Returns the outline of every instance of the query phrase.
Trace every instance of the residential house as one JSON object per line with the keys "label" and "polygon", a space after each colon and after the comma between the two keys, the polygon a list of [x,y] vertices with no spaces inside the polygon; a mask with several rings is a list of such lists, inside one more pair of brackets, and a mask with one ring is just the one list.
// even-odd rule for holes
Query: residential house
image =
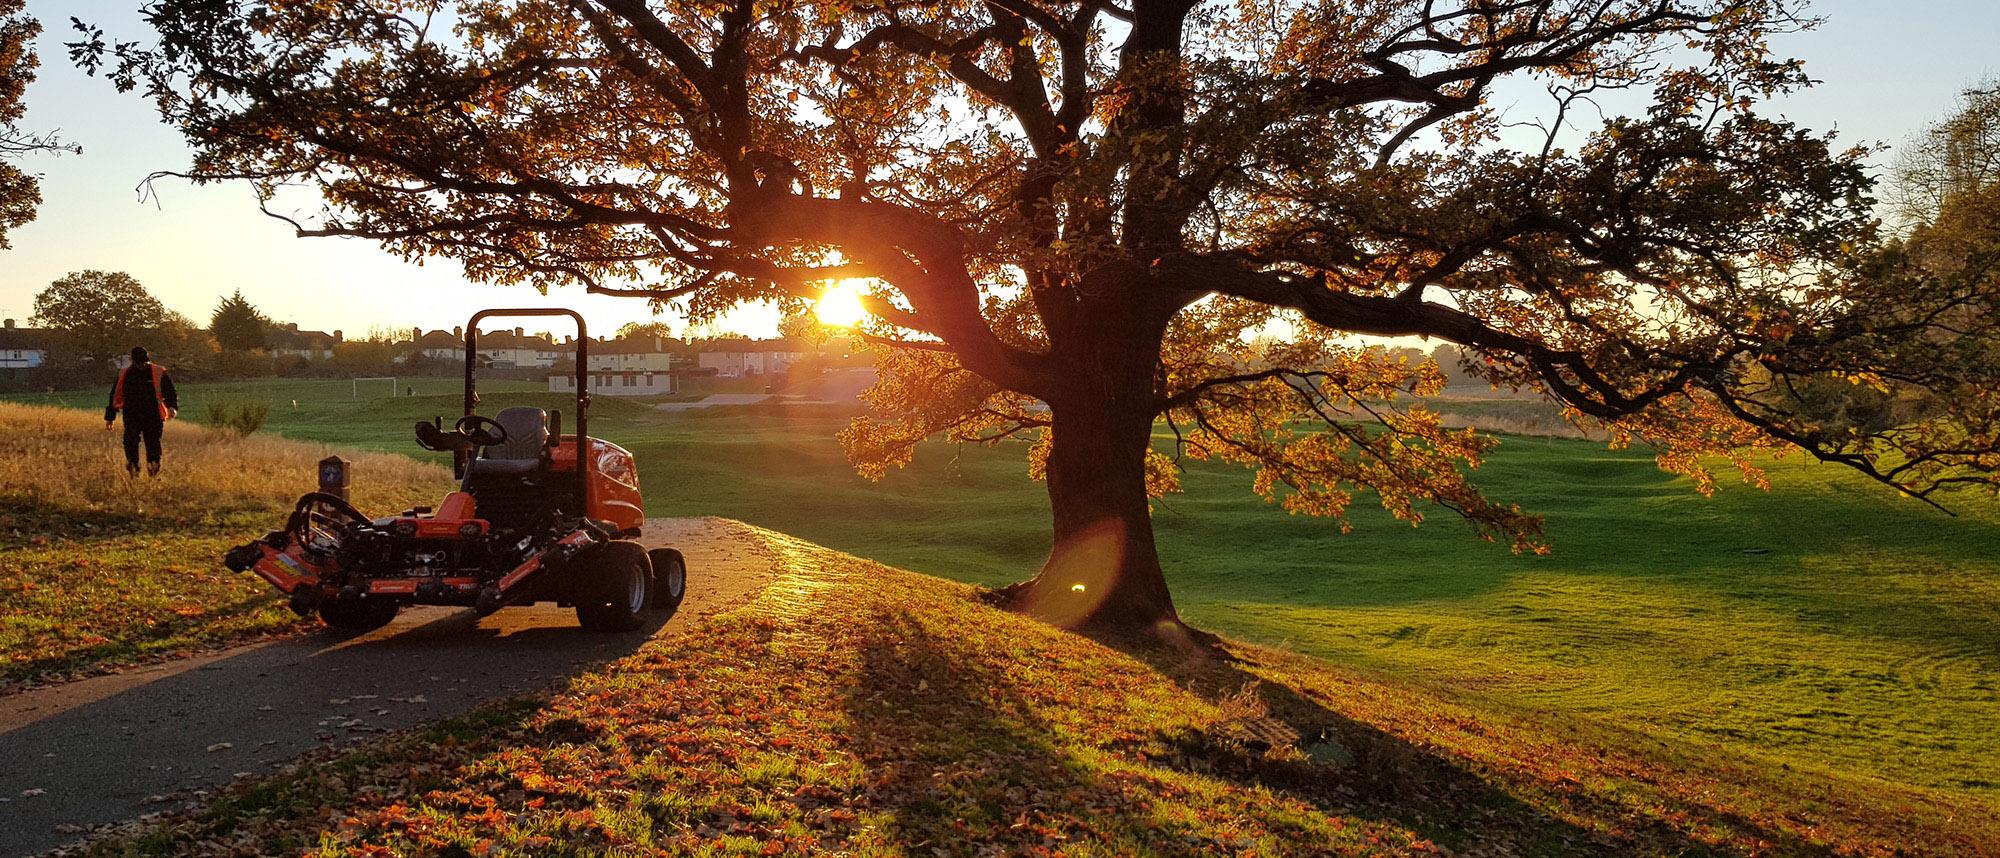
{"label": "residential house", "polygon": [[54,334],[48,330],[18,327],[15,319],[4,319],[4,327],[0,327],[0,379],[12,381],[23,379],[32,375],[48,361],[51,342]]}
{"label": "residential house", "polygon": [[673,369],[676,362],[674,352],[685,347],[680,340],[646,336],[593,341],[589,344],[588,365],[590,370],[658,372],[665,372]]}
{"label": "residential house", "polygon": [[562,344],[558,345],[548,338],[550,335],[544,334],[541,342],[537,347],[535,367],[548,368],[573,357],[575,336],[564,336]]}
{"label": "residential house", "polygon": [[523,328],[516,327],[511,332],[505,331],[485,332],[480,334],[476,342],[483,365],[499,368],[521,367],[546,368],[555,365],[561,353],[556,345],[543,335],[527,335]]}
{"label": "residential house", "polygon": [[457,363],[463,361],[464,351],[464,339],[462,326],[448,332],[441,330],[425,332],[420,328],[412,329],[412,349],[414,353],[426,358],[441,360]]}
{"label": "residential house", "polygon": [[[672,371],[630,370],[592,370],[589,375],[590,392],[594,395],[625,396],[644,396],[673,394],[679,391],[678,375]],[[549,377],[548,388],[551,392],[575,393],[575,376],[570,374],[556,374]]]}
{"label": "residential house", "polygon": [[[545,334],[528,335],[522,327],[508,331],[481,332],[477,341],[481,365],[497,368],[550,368],[569,355],[569,346],[555,344]],[[426,332],[420,328],[412,329],[412,352],[426,358],[454,363],[463,362],[465,333],[462,325],[449,331],[437,330]]]}
{"label": "residential house", "polygon": [[701,347],[697,360],[698,367],[716,370],[717,376],[729,378],[786,373],[793,364],[813,352],[806,344],[795,339],[753,340],[738,338],[713,340]]}
{"label": "residential house", "polygon": [[322,361],[331,359],[335,345],[343,341],[343,332],[336,330],[331,333],[298,329],[297,323],[289,323],[268,332],[266,336],[266,349],[272,356],[296,357],[311,361]]}

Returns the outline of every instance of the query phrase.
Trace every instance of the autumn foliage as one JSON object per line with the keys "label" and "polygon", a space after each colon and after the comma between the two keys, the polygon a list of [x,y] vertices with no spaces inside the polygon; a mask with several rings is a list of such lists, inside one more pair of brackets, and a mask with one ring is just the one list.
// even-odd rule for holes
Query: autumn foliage
{"label": "autumn foliage", "polygon": [[[195,180],[249,180],[270,203],[294,182],[316,189],[328,207],[312,219],[267,204],[304,234],[370,237],[407,256],[452,256],[475,278],[683,301],[700,318],[753,298],[799,306],[830,280],[865,277],[874,285],[864,335],[890,350],[877,415],[846,435],[864,474],[905,459],[921,437],[1035,438],[1032,470],[1048,479],[1055,547],[1040,577],[1005,593],[1017,606],[1068,622],[1157,629],[1176,619],[1153,541],[1147,494],[1172,490],[1175,457],[1224,458],[1255,470],[1255,487],[1294,512],[1338,517],[1364,491],[1408,520],[1443,507],[1519,550],[1545,546],[1536,516],[1481,494],[1466,475],[1493,442],[1449,429],[1409,399],[1436,388],[1437,367],[1383,360],[1352,335],[1431,337],[1463,345],[1483,381],[1546,394],[1580,424],[1658,450],[1660,464],[1711,486],[1717,456],[1757,481],[1756,452],[1801,449],[1933,502],[2000,471],[2000,381],[1994,358],[2000,292],[1972,249],[1945,266],[1880,242],[1861,153],[1757,111],[1762,99],[1807,85],[1801,64],[1770,53],[1768,39],[1812,24],[1799,0],[1536,0],[1430,3],[1348,0],[1199,5],[1188,0],[779,0],[460,0],[456,2],[160,0],[148,8],[156,39],[116,45],[85,24],[77,59],[151,95],[196,148]],[[1827,420],[1790,391],[1826,381],[1902,390],[1933,405],[1885,427]],[[1540,108],[1491,97],[1508,80],[1547,92]],[[1592,107],[1613,92],[1645,106],[1600,120]]]}

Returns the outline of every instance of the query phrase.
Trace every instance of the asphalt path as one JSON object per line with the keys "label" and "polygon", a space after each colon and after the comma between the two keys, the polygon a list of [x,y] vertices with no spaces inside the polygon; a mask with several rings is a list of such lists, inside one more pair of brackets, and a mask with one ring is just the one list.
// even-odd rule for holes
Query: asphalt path
{"label": "asphalt path", "polygon": [[703,617],[746,602],[777,576],[781,560],[748,526],[721,518],[649,519],[642,542],[681,549],[689,564],[688,594],[679,610],[627,634],[587,633],[578,628],[573,611],[549,605],[509,608],[480,619],[469,610],[431,607],[405,610],[390,626],[361,636],[343,636],[323,630],[0,697],[0,856],[37,854],[81,837],[92,827],[169,809],[237,778],[266,772],[311,749],[359,742],[372,735],[464,712],[485,700],[547,688],[592,667],[628,654],[656,635],[670,634]]}

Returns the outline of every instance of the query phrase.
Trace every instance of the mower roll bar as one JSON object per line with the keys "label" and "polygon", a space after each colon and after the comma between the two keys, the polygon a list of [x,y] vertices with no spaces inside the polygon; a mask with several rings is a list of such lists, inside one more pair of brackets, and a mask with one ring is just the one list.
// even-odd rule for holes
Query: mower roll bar
{"label": "mower roll bar", "polygon": [[[577,467],[577,514],[587,518],[589,507],[589,457],[590,439],[587,433],[587,407],[589,403],[587,357],[589,339],[585,320],[577,311],[561,308],[496,308],[477,311],[470,319],[465,330],[464,415],[475,415],[479,397],[476,390],[475,371],[478,361],[477,341],[479,323],[487,318],[509,316],[567,316],[575,322],[577,333],[574,367],[576,398],[575,431],[578,441],[576,449]],[[551,439],[551,443],[560,443],[558,435]]]}

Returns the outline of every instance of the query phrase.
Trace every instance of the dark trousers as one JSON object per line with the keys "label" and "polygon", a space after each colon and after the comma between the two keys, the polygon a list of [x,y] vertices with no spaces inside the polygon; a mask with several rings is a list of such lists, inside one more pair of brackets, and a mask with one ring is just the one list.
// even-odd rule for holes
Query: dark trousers
{"label": "dark trousers", "polygon": [[128,416],[124,422],[123,445],[128,468],[135,470],[139,467],[139,448],[143,439],[146,453],[146,460],[150,463],[161,462],[162,452],[161,440],[163,431],[163,423],[159,421],[135,421]]}

